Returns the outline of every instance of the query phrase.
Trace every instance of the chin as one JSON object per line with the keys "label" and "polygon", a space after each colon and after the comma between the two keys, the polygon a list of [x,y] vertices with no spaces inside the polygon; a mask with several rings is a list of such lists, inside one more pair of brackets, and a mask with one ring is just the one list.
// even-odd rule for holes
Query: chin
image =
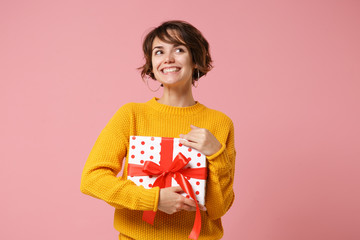
{"label": "chin", "polygon": [[171,85],[176,84],[184,81],[180,79],[160,79],[159,83],[160,81],[162,84]]}

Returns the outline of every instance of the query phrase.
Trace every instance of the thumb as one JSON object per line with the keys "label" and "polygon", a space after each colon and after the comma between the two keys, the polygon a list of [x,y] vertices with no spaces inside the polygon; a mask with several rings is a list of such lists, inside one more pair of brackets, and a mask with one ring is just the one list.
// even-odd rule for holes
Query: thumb
{"label": "thumb", "polygon": [[198,129],[199,127],[192,125],[190,125],[191,129]]}

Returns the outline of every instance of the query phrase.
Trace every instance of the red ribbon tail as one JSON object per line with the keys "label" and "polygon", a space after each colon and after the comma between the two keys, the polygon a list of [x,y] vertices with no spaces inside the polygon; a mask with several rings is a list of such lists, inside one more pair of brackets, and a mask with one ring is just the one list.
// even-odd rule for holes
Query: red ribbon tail
{"label": "red ribbon tail", "polygon": [[195,202],[196,206],[196,213],[193,227],[191,232],[189,236],[189,238],[196,240],[197,240],[200,234],[201,228],[201,216],[199,207],[197,202],[196,197],[194,193],[190,183],[187,181],[183,175],[177,172],[174,174],[176,182],[180,185],[184,192],[185,192],[193,198]]}
{"label": "red ribbon tail", "polygon": [[197,206],[195,218],[195,223],[191,232],[189,236],[190,240],[191,239],[197,240],[200,234],[201,228],[201,216],[199,208]]}
{"label": "red ribbon tail", "polygon": [[156,214],[156,212],[152,211],[144,211],[143,214],[142,220],[143,220],[152,225],[153,225]]}

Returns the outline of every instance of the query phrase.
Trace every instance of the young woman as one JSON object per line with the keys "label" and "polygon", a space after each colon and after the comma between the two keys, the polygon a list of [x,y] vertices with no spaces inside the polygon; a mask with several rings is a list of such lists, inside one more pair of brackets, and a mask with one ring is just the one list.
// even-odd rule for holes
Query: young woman
{"label": "young woman", "polygon": [[[196,28],[184,21],[167,21],[148,33],[143,43],[143,50],[146,63],[140,68],[142,77],[158,81],[163,88],[163,94],[161,98],[154,98],[144,103],[129,103],[122,106],[115,114],[100,134],[88,158],[83,171],[81,183],[81,192],[103,200],[115,207],[114,226],[120,233],[119,239],[187,239],[193,227],[196,207],[194,200],[183,196],[181,187],[171,187],[163,188],[155,187],[148,189],[136,185],[127,178],[129,140],[130,136],[147,136],[177,138],[181,138],[180,143],[197,150],[206,155],[208,172],[206,188],[205,206],[200,206],[201,214],[201,231],[198,239],[221,239],[223,232],[221,217],[228,211],[234,200],[233,184],[235,163],[234,134],[233,124],[230,118],[218,111],[207,108],[202,104],[194,100],[192,93],[192,87],[196,85],[200,78],[213,68],[208,42]],[[157,211],[153,226],[142,220],[143,211]],[[123,177],[116,177],[125,162]]]}

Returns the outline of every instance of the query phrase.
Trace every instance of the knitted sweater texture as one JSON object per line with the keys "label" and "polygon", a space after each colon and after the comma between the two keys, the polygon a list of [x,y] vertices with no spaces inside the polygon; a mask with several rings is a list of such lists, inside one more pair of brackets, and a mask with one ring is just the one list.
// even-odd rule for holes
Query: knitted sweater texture
{"label": "knitted sweater texture", "polygon": [[[191,130],[190,125],[208,129],[218,140],[222,144],[222,148],[216,153],[207,157],[208,166],[208,176],[206,190],[205,205],[208,211],[201,211],[202,226],[199,240],[206,239],[221,239],[223,232],[221,218],[231,206],[234,199],[233,184],[235,164],[234,133],[233,123],[229,117],[218,111],[210,109],[199,103],[188,107],[177,107],[161,104],[154,98],[145,103],[128,103],[121,107],[111,119],[102,131],[89,155],[82,174],[81,185],[81,192],[103,200],[115,208],[114,227],[123,234],[134,239],[146,240],[179,239],[187,239],[194,222],[195,212],[181,211],[170,215],[157,210],[159,198],[159,186],[148,190],[136,185],[131,181],[127,179],[127,173],[129,137],[133,135],[142,136],[169,137],[178,138],[180,134],[186,134]],[[142,220],[142,215],[145,210],[157,211],[153,226]],[[116,177],[123,167],[122,177]]]}

